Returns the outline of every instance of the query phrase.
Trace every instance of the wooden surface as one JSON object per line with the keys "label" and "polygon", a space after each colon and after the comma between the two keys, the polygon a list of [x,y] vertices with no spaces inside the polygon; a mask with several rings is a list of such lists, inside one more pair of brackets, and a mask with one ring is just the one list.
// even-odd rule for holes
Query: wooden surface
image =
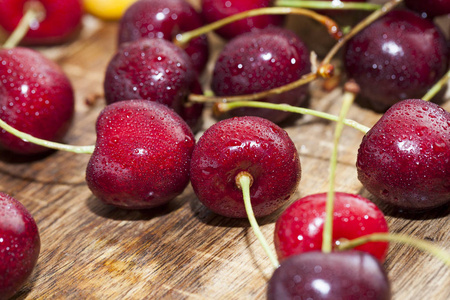
{"label": "wooden surface", "polygon": [[[246,220],[234,220],[215,215],[201,205],[189,185],[182,195],[163,208],[146,211],[125,211],[104,205],[91,194],[85,183],[85,168],[90,155],[56,152],[37,160],[25,161],[2,153],[0,163],[0,190],[7,192],[22,202],[34,216],[40,229],[42,247],[37,267],[27,283],[15,297],[19,299],[264,299],[267,282],[271,275],[272,267]],[[104,71],[116,48],[117,23],[105,23],[86,16],[80,38],[66,45],[37,49],[61,65],[71,79],[76,92],[76,115],[73,126],[66,139],[67,143],[81,145],[94,144],[96,138],[94,128],[97,115],[105,105],[102,97],[92,106],[85,105],[85,99],[102,93]],[[429,255],[404,245],[392,244],[385,265],[391,280],[394,299],[447,299],[450,294],[450,269]],[[331,152],[334,124],[311,117],[303,117],[284,126],[298,147],[302,164],[302,181],[293,200],[306,195],[327,191],[328,161]],[[429,240],[450,250],[449,207],[414,216],[409,216],[380,205],[386,214],[391,231]],[[355,160],[362,133],[346,127],[339,150],[339,160],[336,190],[361,194],[377,202],[361,185],[356,177]],[[311,108],[337,114],[341,101],[339,88],[328,93],[320,91],[320,82],[312,86]],[[349,112],[349,117],[370,127],[380,116],[355,104]],[[275,221],[282,210],[260,220],[262,231],[273,247],[272,238]],[[206,110],[204,129],[214,122],[210,111]],[[443,106],[450,111],[450,100]]]}

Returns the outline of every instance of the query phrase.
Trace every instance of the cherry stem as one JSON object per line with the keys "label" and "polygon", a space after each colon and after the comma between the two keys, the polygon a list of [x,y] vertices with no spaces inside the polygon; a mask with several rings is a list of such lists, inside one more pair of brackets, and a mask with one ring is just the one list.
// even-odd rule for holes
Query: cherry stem
{"label": "cherry stem", "polygon": [[326,216],[325,220],[323,233],[322,252],[326,253],[330,253],[332,251],[333,243],[332,239],[333,239],[332,233],[333,231],[333,220],[335,189],[335,184],[336,170],[338,154],[338,148],[339,142],[344,126],[344,121],[347,114],[357,94],[351,92],[345,91],[343,98],[343,102],[340,111],[337,123],[335,128],[333,150],[330,158],[329,181],[329,190],[327,194],[326,209]]}
{"label": "cherry stem", "polygon": [[342,34],[336,22],[332,19],[328,17],[307,9],[287,7],[270,7],[264,8],[254,9],[242,12],[222,19],[190,31],[178,34],[175,38],[173,42],[180,47],[184,48],[187,43],[194,38],[215,30],[226,25],[245,18],[263,15],[281,15],[294,14],[307,16],[316,20],[325,26],[330,34],[336,39],[341,38]]}
{"label": "cherry stem", "polygon": [[2,47],[6,49],[9,49],[17,46],[27,33],[30,28],[30,24],[34,21],[43,18],[43,14],[45,14],[45,10],[42,6],[38,1],[33,1],[29,3],[25,13],[15,29],[11,34]]}
{"label": "cherry stem", "polygon": [[445,75],[438,81],[434,84],[432,88],[422,97],[422,100],[426,101],[430,101],[448,82],[450,79],[450,68]]}
{"label": "cherry stem", "polygon": [[69,152],[89,154],[93,153],[95,146],[78,146],[68,145],[41,139],[20,131],[12,127],[2,120],[0,118],[0,127],[7,132],[25,141],[48,148],[57,150],[61,150]]}
{"label": "cherry stem", "polygon": [[389,233],[373,233],[368,235],[362,236],[352,240],[341,240],[336,243],[335,249],[342,251],[351,249],[369,242],[376,242],[380,241],[385,242],[397,242],[413,246],[421,250],[429,253],[441,260],[448,266],[450,266],[450,253],[444,249],[440,248],[429,242],[423,240],[417,239],[404,235],[395,234]]}
{"label": "cherry stem", "polygon": [[[292,106],[287,104],[278,104],[256,101],[236,101],[238,102],[220,103],[215,103],[213,108],[216,114],[224,113],[235,108],[246,107],[264,108],[295,113],[306,115],[310,115],[318,117],[324,119],[332,121],[338,121],[339,117],[334,115],[323,112],[305,108],[301,107]],[[353,120],[348,119],[344,119],[343,122],[344,124],[360,131],[365,134],[371,129]]]}
{"label": "cherry stem", "polygon": [[370,3],[347,2],[339,1],[338,0],[337,5],[335,1],[314,1],[292,0],[279,0],[274,2],[274,6],[281,6],[305,8],[314,9],[341,10],[366,10],[370,11],[378,9],[382,6],[381,5]]}
{"label": "cherry stem", "polygon": [[323,60],[321,64],[329,64],[331,60],[336,54],[343,46],[344,44],[358,33],[376,20],[390,11],[398,5],[404,1],[402,0],[391,0],[383,5],[380,9],[378,9],[372,13],[356,25],[342,38],[338,41],[328,53]]}
{"label": "cherry stem", "polygon": [[275,269],[279,267],[279,263],[276,257],[270,249],[269,245],[265,238],[260,230],[259,226],[254,215],[251,203],[250,190],[250,186],[252,185],[253,179],[252,175],[245,171],[241,171],[236,177],[236,185],[242,190],[245,208],[249,221],[254,233],[258,239],[264,250],[268,256],[273,265]]}

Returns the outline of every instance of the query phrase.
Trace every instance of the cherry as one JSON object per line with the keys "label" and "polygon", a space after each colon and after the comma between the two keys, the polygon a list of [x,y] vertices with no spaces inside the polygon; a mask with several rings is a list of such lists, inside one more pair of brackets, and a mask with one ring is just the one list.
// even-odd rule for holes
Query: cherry
{"label": "cherry", "polygon": [[[261,30],[240,35],[227,43],[218,57],[215,66],[211,85],[215,95],[221,97],[255,93],[282,86],[300,79],[304,75],[310,72],[309,51],[301,40],[289,30],[281,28],[267,28]],[[281,94],[259,100],[274,103],[284,103],[298,106],[304,103],[308,95],[308,87],[305,85]],[[243,108],[231,111],[232,116],[254,115],[266,118],[276,123],[283,121],[291,114],[287,112],[275,112],[271,110],[252,108]]]}
{"label": "cherry", "polygon": [[325,253],[317,251],[313,251],[290,257],[283,262],[274,273],[269,281],[268,285],[267,298],[270,300],[274,299],[278,300],[291,299],[359,299],[391,299],[390,285],[386,274],[379,261],[369,254],[364,252],[352,251]]}
{"label": "cherry", "polygon": [[[271,0],[201,0],[202,10],[202,15],[208,24],[242,12],[254,9],[270,7],[273,1]],[[217,34],[226,39],[231,39],[243,33],[249,32],[268,27],[275,26],[282,26],[284,21],[284,16],[278,15],[265,15],[261,16],[251,17],[237,21],[222,27],[216,30]]]}
{"label": "cherry", "polygon": [[[71,83],[59,66],[36,51],[20,47],[9,49],[0,49],[0,118],[17,129],[46,140],[57,141],[63,137],[69,128],[74,111],[74,97]],[[0,146],[16,153],[27,154],[32,154],[45,152],[49,149],[27,142],[1,130],[0,135]]]}
{"label": "cherry", "polygon": [[81,0],[5,0],[0,2],[0,26],[8,32],[12,32],[17,26],[24,15],[24,13],[30,5],[39,5],[39,10],[42,10],[42,18],[35,19],[31,24],[29,30],[23,40],[24,43],[31,44],[51,44],[64,42],[69,39],[75,34],[81,26],[81,19],[83,12]]}
{"label": "cherry", "polygon": [[430,18],[443,15],[450,14],[450,2],[447,0],[405,0],[405,6],[410,9],[422,14],[422,15]]}
{"label": "cherry", "polygon": [[358,178],[362,182],[366,189],[382,201],[406,210],[419,210],[428,209],[442,205],[450,201],[450,114],[436,104],[416,99],[408,99],[400,102],[390,108],[363,138],[358,152],[357,163]]}
{"label": "cherry", "polygon": [[424,19],[412,12],[403,10],[390,12],[374,22],[349,41],[344,51],[344,63],[347,74],[359,84],[361,89],[361,96],[369,100],[373,107],[379,111],[383,111],[398,101],[409,98],[418,98],[423,96],[432,85],[442,77],[448,68],[448,51],[445,38],[440,30],[430,20]]}
{"label": "cherry", "polygon": [[242,192],[236,183],[238,174],[245,172],[251,176],[253,181],[250,188],[252,207],[256,217],[268,215],[285,203],[295,191],[300,180],[301,172],[300,161],[294,144],[285,131],[273,123],[265,119],[257,117],[237,117],[223,120],[209,127],[200,138],[193,152],[190,172],[192,186],[199,200],[207,207],[219,215],[236,218],[247,218]]}
{"label": "cherry", "polygon": [[166,105],[187,118],[192,119],[191,124],[196,124],[203,107],[202,105],[194,105],[193,108],[188,109],[184,107],[185,101],[191,91],[201,92],[201,88],[197,80],[196,74],[193,70],[192,63],[187,54],[172,43],[163,39],[141,39],[129,43],[123,44],[108,64],[105,76],[104,86],[106,103],[110,104],[121,100],[138,99],[145,99],[158,102]]}
{"label": "cherry", "polygon": [[[119,44],[143,38],[161,38],[172,41],[179,33],[195,29],[203,25],[203,21],[201,16],[190,4],[183,0],[140,0],[131,5],[125,12],[120,21],[119,32]],[[192,40],[186,48],[184,49],[191,58],[195,69],[200,73],[204,68],[207,62],[209,54],[207,37],[203,35]]]}
{"label": "cherry", "polygon": [[89,161],[86,171],[86,181],[93,194],[106,204],[128,209],[143,209],[156,207],[166,203],[181,193],[186,187],[189,181],[189,167],[191,155],[194,148],[195,140],[190,128],[173,110],[159,103],[145,100],[129,100],[115,103],[106,106],[97,119],[97,140],[95,149]]}
{"label": "cherry", "polygon": [[37,262],[40,250],[40,240],[38,228],[32,216],[22,204],[12,197],[4,193],[0,193],[0,299],[7,299],[13,296],[25,282],[31,274]]}
{"label": "cherry", "polygon": [[[276,222],[274,239],[275,247],[279,260],[281,261],[293,255],[311,251],[320,250],[323,242],[323,233],[326,211],[326,193],[320,193],[306,196],[292,203],[283,213]],[[333,218],[333,232],[332,234],[334,243],[342,239],[353,239],[368,234],[376,232],[388,232],[388,226],[382,212],[370,201],[358,195],[336,192],[335,196]],[[388,243],[368,243],[357,248],[355,250],[365,251],[371,254],[381,261],[384,261],[388,248]]]}

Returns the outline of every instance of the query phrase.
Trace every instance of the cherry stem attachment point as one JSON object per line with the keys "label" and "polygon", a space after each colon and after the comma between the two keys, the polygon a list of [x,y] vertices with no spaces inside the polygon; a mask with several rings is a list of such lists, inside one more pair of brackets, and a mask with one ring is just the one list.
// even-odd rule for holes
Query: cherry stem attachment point
{"label": "cherry stem attachment point", "polygon": [[352,240],[341,240],[336,243],[335,248],[336,250],[343,251],[355,248],[368,242],[397,242],[413,246],[418,249],[431,254],[442,261],[446,265],[450,267],[450,253],[444,249],[441,248],[429,242],[423,240],[417,239],[404,235],[395,234],[391,233],[373,233],[368,235],[362,236]]}
{"label": "cherry stem attachment point", "polygon": [[[283,111],[301,114],[306,115],[310,115],[318,117],[324,119],[332,121],[338,121],[339,117],[334,115],[323,112],[301,107],[292,106],[287,104],[277,104],[265,102],[255,101],[239,101],[235,102],[222,102],[215,103],[213,107],[215,114],[220,114],[236,108],[244,107],[248,107],[263,108]],[[343,122],[345,125],[351,127],[360,131],[365,134],[371,129],[353,120],[348,119],[344,119]]]}
{"label": "cherry stem attachment point", "polygon": [[327,29],[330,35],[337,39],[341,38],[342,34],[336,22],[332,19],[328,17],[307,9],[287,7],[270,7],[266,8],[262,8],[249,10],[224,18],[220,20],[198,28],[190,31],[178,34],[175,38],[173,42],[180,47],[184,48],[186,44],[194,38],[202,35],[239,20],[260,15],[287,15],[289,14],[304,15],[314,19],[324,25]]}
{"label": "cherry stem attachment point", "polygon": [[252,175],[245,171],[241,171],[236,177],[236,184],[242,191],[245,207],[248,218],[249,221],[254,233],[258,239],[261,245],[268,256],[275,269],[279,267],[279,263],[277,258],[275,254],[271,251],[269,245],[261,232],[258,224],[254,215],[251,203],[250,191],[250,187],[253,183],[253,179]]}
{"label": "cherry stem attachment point", "polygon": [[322,252],[326,253],[330,253],[332,250],[333,242],[332,242],[334,206],[335,188],[336,166],[337,166],[338,150],[339,141],[345,124],[344,123],[345,118],[356,96],[354,93],[346,91],[343,97],[343,101],[337,123],[335,129],[333,145],[333,150],[330,158],[329,179],[329,190],[327,194],[326,209],[326,216],[325,220],[323,233]]}
{"label": "cherry stem attachment point", "polygon": [[450,68],[445,75],[438,81],[434,84],[432,88],[422,97],[422,100],[426,101],[430,101],[448,82],[450,79]]}
{"label": "cherry stem attachment point", "polygon": [[91,154],[93,153],[95,146],[78,146],[68,145],[41,139],[20,131],[7,124],[7,123],[0,119],[0,127],[7,132],[25,141],[51,149],[60,150],[68,152]]}
{"label": "cherry stem attachment point", "polygon": [[8,38],[3,45],[2,48],[9,49],[17,46],[27,33],[29,31],[31,22],[42,19],[45,14],[45,10],[40,2],[36,1],[31,1],[27,6],[26,12],[23,16],[15,29]]}
{"label": "cherry stem attachment point", "polygon": [[377,4],[371,3],[348,2],[338,1],[314,1],[292,0],[278,0],[274,2],[274,6],[307,8],[310,9],[316,9],[339,10],[363,10],[370,11],[378,9],[382,6]]}

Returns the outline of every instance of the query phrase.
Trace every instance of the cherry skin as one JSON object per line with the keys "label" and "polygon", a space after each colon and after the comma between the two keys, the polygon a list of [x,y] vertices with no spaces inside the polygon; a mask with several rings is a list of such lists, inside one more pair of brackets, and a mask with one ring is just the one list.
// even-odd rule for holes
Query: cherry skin
{"label": "cherry skin", "polygon": [[353,300],[374,299],[383,300],[391,299],[390,283],[381,263],[367,252],[352,251],[325,253],[318,251],[313,251],[293,256],[282,262],[280,266],[274,273],[269,281],[267,295],[268,300],[301,299],[340,299]]}
{"label": "cherry skin", "polygon": [[37,226],[32,216],[24,206],[19,201],[4,193],[0,193],[0,299],[8,299],[14,295],[22,286],[31,274],[37,262],[40,250],[40,238]]}
{"label": "cherry skin", "polygon": [[0,3],[0,26],[4,28],[7,32],[12,32],[17,26],[28,6],[31,2],[35,1],[42,5],[44,12],[44,16],[42,20],[37,20],[31,25],[29,30],[23,40],[24,43],[36,45],[47,44],[51,44],[65,42],[76,34],[81,26],[81,20],[83,13],[83,9],[81,0],[17,0],[2,0]]}
{"label": "cherry skin", "polygon": [[450,2],[447,0],[405,0],[405,6],[410,9],[430,18],[437,16],[441,16],[443,15],[450,14]]}
{"label": "cherry skin", "polygon": [[200,138],[193,153],[190,172],[192,186],[199,200],[212,211],[223,216],[235,218],[247,218],[242,192],[236,184],[236,177],[240,172],[245,171],[253,177],[253,182],[250,188],[250,194],[253,210],[256,217],[260,217],[268,215],[285,203],[295,191],[300,180],[301,170],[299,157],[294,144],[285,131],[273,123],[265,119],[257,117],[237,117],[223,120],[209,127]]}
{"label": "cherry skin", "polygon": [[[202,10],[202,15],[208,24],[239,13],[254,9],[270,7],[273,1],[271,0],[201,0]],[[222,37],[229,40],[243,33],[250,32],[255,30],[273,26],[282,26],[284,21],[284,16],[278,15],[264,15],[260,16],[250,17],[231,23],[216,30],[216,33]]]}
{"label": "cherry skin", "polygon": [[445,38],[439,28],[429,20],[425,19],[410,11],[400,10],[391,12],[377,20],[349,41],[344,51],[344,63],[347,74],[361,86],[361,96],[369,100],[375,110],[384,111],[398,101],[405,99],[422,97],[434,83],[442,77],[448,68],[448,51]]}
{"label": "cherry skin", "polygon": [[[327,193],[321,193],[306,196],[292,203],[282,214],[276,222],[274,238],[275,247],[279,260],[282,261],[293,255],[299,254],[310,251],[320,250],[323,242],[323,232],[326,214],[326,205]],[[365,235],[378,232],[388,232],[388,226],[383,214],[371,201],[358,195],[336,192],[335,197],[333,219],[333,242],[343,239],[350,240]],[[382,262],[384,261],[388,250],[388,243],[382,242],[371,242],[355,248],[357,250],[368,252]]]}
{"label": "cherry skin", "polygon": [[363,138],[358,153],[356,165],[359,179],[367,190],[382,201],[406,210],[419,210],[428,209],[449,203],[450,199],[450,113],[433,103],[417,99],[408,99],[400,102],[390,108]]}
{"label": "cherry skin", "polygon": [[[193,91],[201,92],[195,71],[193,70],[192,63],[187,54],[181,49],[170,42],[163,39],[153,39],[147,38],[123,44],[108,64],[105,76],[104,84],[105,98],[108,105],[118,101],[133,99],[144,99],[161,103],[171,108],[179,114],[185,115],[192,120],[193,116],[189,115],[189,111],[183,113],[184,106],[187,96]],[[202,106],[196,105],[194,114],[197,118],[201,115]]]}
{"label": "cherry skin", "polygon": [[[70,81],[57,64],[46,58],[38,52],[27,48],[0,49],[0,118],[10,125],[19,130],[45,140],[58,141],[64,136],[69,128],[74,112],[74,98],[73,91]],[[48,148],[29,143],[3,131],[0,134],[0,146],[12,152],[23,154],[33,154],[47,152]]]}
{"label": "cherry skin", "polygon": [[[284,85],[300,79],[304,75],[310,72],[309,51],[301,40],[289,30],[281,28],[267,28],[261,30],[240,35],[227,43],[218,57],[215,66],[211,86],[216,96],[228,96],[257,93]],[[285,103],[295,106],[299,106],[304,103],[308,95],[308,86],[304,85],[281,94],[258,100],[275,103]],[[288,117],[291,113],[257,108],[244,108],[233,110],[229,113],[233,116],[253,115],[266,118],[278,124]]]}
{"label": "cherry skin", "polygon": [[119,102],[106,106],[99,116],[96,124],[97,140],[94,152],[89,161],[86,172],[86,181],[93,194],[104,203],[127,209],[145,209],[163,205],[183,192],[189,181],[189,166],[192,152],[194,148],[195,140],[191,130],[181,117],[168,107],[158,103],[145,100],[129,100]]}
{"label": "cherry skin", "polygon": [[[119,30],[119,44],[136,40],[142,38],[162,38],[171,41],[180,33],[189,31],[204,25],[201,15],[185,0],[140,0],[131,5],[125,12],[120,21]],[[206,36],[203,35],[192,40],[184,50],[186,51],[191,58],[195,69],[199,74],[203,70],[208,60],[209,54],[208,42]]]}

